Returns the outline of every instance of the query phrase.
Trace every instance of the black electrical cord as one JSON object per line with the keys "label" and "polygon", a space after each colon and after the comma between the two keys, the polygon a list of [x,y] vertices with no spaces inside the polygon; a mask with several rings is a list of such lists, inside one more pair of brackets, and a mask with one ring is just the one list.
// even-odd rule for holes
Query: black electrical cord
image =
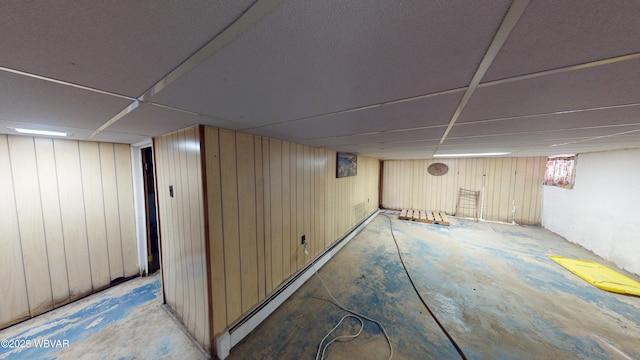
{"label": "black electrical cord", "polygon": [[444,327],[436,316],[430,308],[418,290],[405,264],[396,238],[393,229],[393,224],[391,218],[387,215],[383,213],[383,214],[389,221],[391,234],[397,249],[400,260],[405,271],[412,285],[414,290],[420,299],[422,303],[429,313],[446,336],[457,351],[463,360],[467,360],[466,356],[462,350],[456,342]]}

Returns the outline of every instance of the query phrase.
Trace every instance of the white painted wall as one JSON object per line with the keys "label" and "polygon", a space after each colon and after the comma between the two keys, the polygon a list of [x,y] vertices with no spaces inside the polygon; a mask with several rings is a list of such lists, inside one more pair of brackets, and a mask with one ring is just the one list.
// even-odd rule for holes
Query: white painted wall
{"label": "white painted wall", "polygon": [[640,149],[581,154],[577,158],[575,187],[571,190],[550,186],[543,186],[542,226],[564,237],[571,242],[576,243],[613,262],[618,266],[630,272],[640,275]]}

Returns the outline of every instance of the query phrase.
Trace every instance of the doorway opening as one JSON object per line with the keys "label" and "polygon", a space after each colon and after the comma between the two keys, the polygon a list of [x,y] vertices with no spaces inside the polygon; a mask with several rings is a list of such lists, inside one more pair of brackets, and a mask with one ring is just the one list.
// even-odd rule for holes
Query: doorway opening
{"label": "doorway opening", "polygon": [[160,269],[160,260],[158,236],[157,211],[155,183],[154,172],[153,153],[151,147],[141,148],[142,167],[144,190],[147,246],[147,263],[148,274],[151,275]]}

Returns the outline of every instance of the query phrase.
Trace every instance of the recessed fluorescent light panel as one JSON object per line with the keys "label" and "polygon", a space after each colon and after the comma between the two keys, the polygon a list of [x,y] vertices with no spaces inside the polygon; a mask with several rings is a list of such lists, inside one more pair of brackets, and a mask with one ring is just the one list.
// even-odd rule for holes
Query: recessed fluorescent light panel
{"label": "recessed fluorescent light panel", "polygon": [[70,135],[70,134],[63,132],[52,131],[40,130],[25,129],[19,128],[15,128],[15,131],[19,133],[35,135],[54,136],[60,136],[64,137]]}
{"label": "recessed fluorescent light panel", "polygon": [[495,152],[491,153],[479,153],[457,154],[436,154],[432,156],[434,157],[481,157],[498,156],[510,154],[510,152]]}

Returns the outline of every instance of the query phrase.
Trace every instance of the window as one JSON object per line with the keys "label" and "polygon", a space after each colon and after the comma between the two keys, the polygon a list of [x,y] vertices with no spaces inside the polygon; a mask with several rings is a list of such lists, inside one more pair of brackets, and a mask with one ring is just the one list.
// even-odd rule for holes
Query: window
{"label": "window", "polygon": [[554,156],[548,158],[543,185],[559,186],[568,189],[573,188],[575,177],[575,170],[576,156],[573,155],[569,156]]}

